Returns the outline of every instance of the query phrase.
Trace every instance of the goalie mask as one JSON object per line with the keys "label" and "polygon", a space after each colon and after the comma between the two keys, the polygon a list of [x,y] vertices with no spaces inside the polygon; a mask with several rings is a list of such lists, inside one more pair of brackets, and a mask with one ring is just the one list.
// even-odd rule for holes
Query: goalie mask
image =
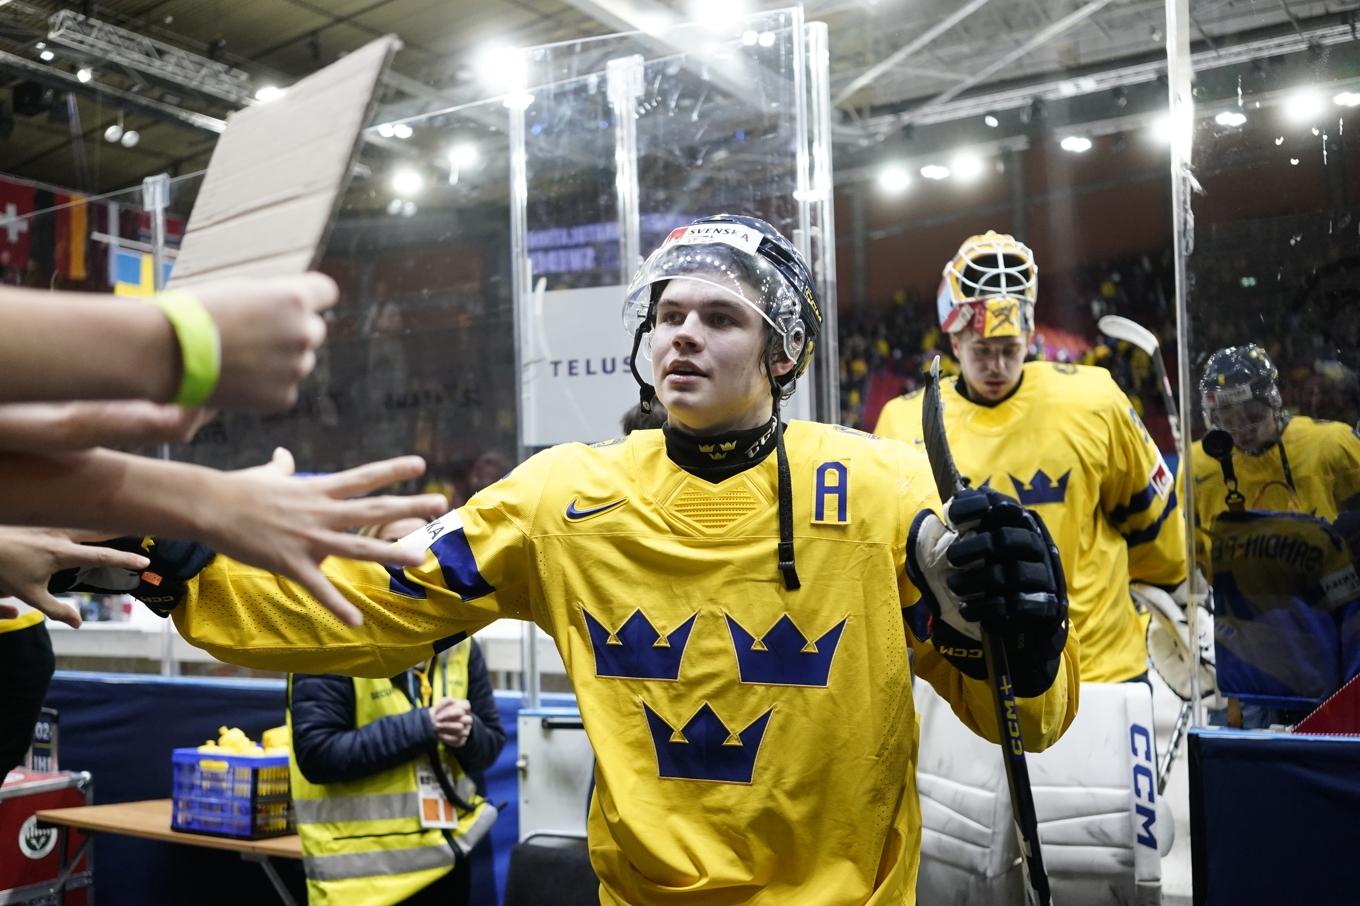
{"label": "goalie mask", "polygon": [[795,366],[784,375],[771,380],[776,393],[786,399],[792,392],[794,383],[809,365],[822,322],[822,311],[810,269],[793,245],[765,221],[752,217],[722,214],[701,219],[671,232],[661,246],[646,259],[629,286],[623,310],[623,326],[634,338],[634,375],[647,396],[650,385],[637,369],[637,357],[650,362],[650,333],[655,324],[656,304],[667,282],[679,278],[703,283],[753,308],[769,326],[772,335],[768,353],[771,363],[776,356],[786,356]]}
{"label": "goalie mask", "polygon": [[1278,371],[1264,350],[1254,344],[1219,349],[1208,358],[1199,386],[1204,417],[1208,428],[1226,430],[1232,437],[1235,445],[1246,453],[1255,455],[1263,452],[1275,443],[1289,416],[1283,407],[1278,385]]}
{"label": "goalie mask", "polygon": [[944,269],[937,297],[938,317],[944,333],[957,333],[969,328],[985,338],[1020,336],[1034,329],[1034,309],[1037,296],[1037,268],[1032,251],[1010,235],[989,231],[967,239]]}

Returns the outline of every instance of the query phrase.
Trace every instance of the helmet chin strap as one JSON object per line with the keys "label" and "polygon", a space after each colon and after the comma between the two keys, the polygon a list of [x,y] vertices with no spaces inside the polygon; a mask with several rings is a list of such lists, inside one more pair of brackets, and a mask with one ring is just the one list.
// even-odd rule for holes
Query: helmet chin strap
{"label": "helmet chin strap", "polygon": [[654,315],[650,313],[639,325],[634,334],[632,349],[629,363],[632,374],[639,386],[639,402],[642,413],[649,414],[652,410],[652,404],[656,396],[655,388],[643,378],[636,363],[643,336],[653,328]]}
{"label": "helmet chin strap", "polygon": [[772,330],[766,356],[766,364],[772,396],[772,412],[776,434],[777,484],[778,505],[779,541],[777,549],[777,560],[786,590],[798,590],[801,585],[796,569],[793,536],[793,520],[791,486],[791,474],[784,439],[784,427],[780,417],[780,407],[784,391],[774,374],[775,348],[774,350],[775,335]]}

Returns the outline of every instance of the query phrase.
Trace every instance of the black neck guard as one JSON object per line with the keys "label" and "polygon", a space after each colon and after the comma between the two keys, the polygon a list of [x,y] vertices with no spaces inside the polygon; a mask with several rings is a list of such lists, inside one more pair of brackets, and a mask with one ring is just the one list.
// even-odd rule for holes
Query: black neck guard
{"label": "black neck guard", "polygon": [[760,426],[719,435],[703,437],[689,433],[668,421],[662,428],[668,457],[681,468],[694,476],[716,483],[759,464],[775,449],[777,436],[773,415],[768,422]]}

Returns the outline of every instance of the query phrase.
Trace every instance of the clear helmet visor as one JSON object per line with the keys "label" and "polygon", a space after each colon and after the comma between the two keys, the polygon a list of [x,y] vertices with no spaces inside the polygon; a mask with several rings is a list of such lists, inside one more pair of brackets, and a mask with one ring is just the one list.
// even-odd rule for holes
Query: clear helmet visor
{"label": "clear helmet visor", "polygon": [[1250,399],[1240,402],[1214,405],[1206,404],[1205,408],[1206,420],[1212,428],[1222,429],[1232,436],[1234,444],[1245,451],[1255,451],[1274,442],[1278,428],[1277,413],[1270,405],[1260,400]]}
{"label": "clear helmet visor", "polygon": [[[683,279],[706,285],[722,295],[748,305],[768,324],[780,340],[780,349],[791,361],[798,362],[806,346],[806,329],[801,316],[801,299],[777,268],[756,252],[761,236],[757,231],[736,225],[719,227],[707,225],[703,228],[689,227],[675,230],[664,244],[646,260],[629,285],[622,312],[624,329],[632,336],[646,322],[651,311],[654,287],[672,280]],[[650,361],[650,334],[649,330],[638,347],[638,355]]]}

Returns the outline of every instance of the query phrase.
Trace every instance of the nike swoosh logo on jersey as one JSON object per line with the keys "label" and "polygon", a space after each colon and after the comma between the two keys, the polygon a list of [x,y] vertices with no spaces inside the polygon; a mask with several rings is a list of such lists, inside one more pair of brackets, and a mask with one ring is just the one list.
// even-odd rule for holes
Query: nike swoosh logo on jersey
{"label": "nike swoosh logo on jersey", "polygon": [[565,514],[569,520],[578,521],[612,510],[626,503],[626,497],[597,506],[581,509],[577,509],[577,501],[574,497],[566,509]]}

